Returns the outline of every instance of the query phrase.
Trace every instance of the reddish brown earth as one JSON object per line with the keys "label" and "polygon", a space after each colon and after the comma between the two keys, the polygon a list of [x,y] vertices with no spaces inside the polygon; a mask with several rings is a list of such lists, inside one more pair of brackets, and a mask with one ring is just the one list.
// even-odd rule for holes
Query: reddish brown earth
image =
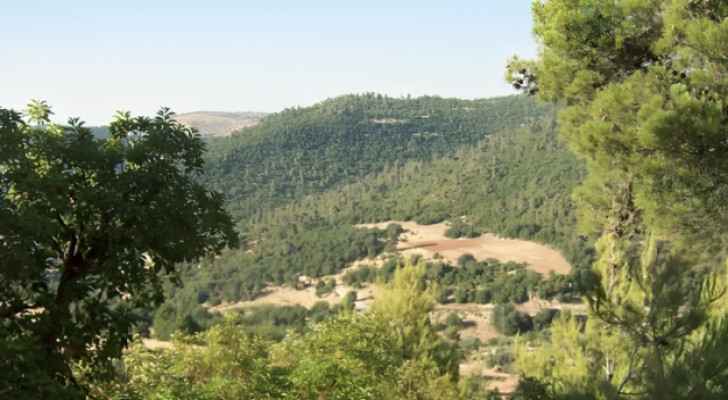
{"label": "reddish brown earth", "polygon": [[450,239],[445,236],[445,232],[449,227],[445,224],[421,225],[407,221],[388,221],[383,223],[360,225],[364,227],[384,228],[391,223],[398,223],[409,232],[402,235],[398,250],[403,254],[419,254],[429,259],[438,254],[452,263],[456,262],[459,257],[465,254],[471,254],[478,260],[495,259],[501,261],[510,261],[529,264],[529,269],[539,273],[546,274],[553,272],[559,274],[568,274],[572,268],[560,252],[545,245],[524,240],[500,238],[492,234],[484,234],[477,238],[471,239]]}

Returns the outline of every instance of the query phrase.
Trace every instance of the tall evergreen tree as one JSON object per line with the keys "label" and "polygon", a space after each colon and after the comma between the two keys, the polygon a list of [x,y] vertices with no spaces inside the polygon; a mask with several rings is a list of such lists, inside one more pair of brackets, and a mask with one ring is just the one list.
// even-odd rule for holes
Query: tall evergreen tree
{"label": "tall evergreen tree", "polygon": [[[555,0],[533,3],[534,31],[542,46],[537,61],[511,60],[507,75],[515,87],[566,106],[560,114],[560,133],[573,150],[587,161],[589,176],[576,192],[583,229],[600,237],[597,245],[599,258],[594,267],[602,282],[589,296],[592,312],[589,318],[596,318],[633,353],[619,367],[616,356],[604,365],[591,360],[584,368],[603,371],[601,383],[581,392],[593,398],[724,398],[728,392],[728,364],[714,358],[717,351],[726,351],[726,326],[720,300],[725,291],[725,264],[728,176],[728,2],[717,0]],[[556,394],[568,393],[571,388],[555,384],[560,377],[543,373],[536,368],[525,368],[524,373],[542,376]],[[707,371],[694,363],[701,358],[714,369]],[[608,350],[609,341],[601,342],[602,349]],[[614,370],[626,371],[621,378]]]}

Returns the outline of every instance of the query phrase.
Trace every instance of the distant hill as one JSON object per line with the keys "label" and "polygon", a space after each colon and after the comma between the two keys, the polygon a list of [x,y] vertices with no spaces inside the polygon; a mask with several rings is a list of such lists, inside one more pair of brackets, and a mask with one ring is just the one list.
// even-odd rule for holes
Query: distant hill
{"label": "distant hill", "polygon": [[195,128],[204,136],[226,136],[238,130],[249,127],[255,126],[267,114],[258,112],[223,112],[198,111],[186,113],[177,114],[176,119],[180,122],[191,127]]}
{"label": "distant hill", "polygon": [[295,202],[306,195],[324,192],[345,184],[353,183],[370,174],[382,172],[388,166],[401,165],[411,160],[427,161],[437,157],[455,153],[459,148],[473,146],[492,133],[521,126],[543,117],[551,109],[528,98],[517,96],[477,100],[465,100],[430,97],[404,99],[372,94],[343,96],[327,100],[310,107],[289,109],[268,116],[257,125],[226,137],[213,139],[209,143],[204,179],[211,188],[223,192],[228,201],[228,207],[240,222],[267,209]]}
{"label": "distant hill", "polygon": [[[200,111],[187,113],[176,114],[175,118],[180,122],[190,127],[197,129],[202,136],[216,137],[227,136],[238,130],[255,126],[267,114],[258,112],[219,112]],[[107,138],[109,135],[109,130],[107,126],[93,126],[89,128],[97,138]]]}

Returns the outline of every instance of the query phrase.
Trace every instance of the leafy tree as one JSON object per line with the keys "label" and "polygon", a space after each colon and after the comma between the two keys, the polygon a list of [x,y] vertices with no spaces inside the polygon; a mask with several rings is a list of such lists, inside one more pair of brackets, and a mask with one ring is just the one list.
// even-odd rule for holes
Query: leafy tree
{"label": "leafy tree", "polygon": [[224,400],[231,399],[282,399],[289,385],[285,370],[270,365],[268,358],[272,343],[259,338],[249,336],[240,329],[234,318],[230,318],[206,331],[193,336],[177,335],[171,343],[173,351],[146,349],[142,343],[135,342],[125,356],[123,362],[123,376],[113,384],[104,384],[94,387],[96,394],[111,398],[152,399],[213,399]]}
{"label": "leafy tree", "polygon": [[[728,62],[726,49],[728,5],[725,1],[671,0],[630,0],[602,2],[587,0],[557,0],[533,3],[534,30],[542,45],[537,61],[512,60],[508,74],[514,85],[546,100],[565,103],[560,115],[560,132],[572,149],[586,161],[589,175],[576,193],[584,231],[600,237],[597,244],[598,260],[593,267],[600,280],[589,296],[593,318],[598,318],[607,337],[599,337],[591,342],[596,350],[585,352],[586,361],[574,374],[593,376],[584,387],[561,376],[562,372],[552,370],[547,378],[556,394],[573,391],[598,398],[722,398],[728,394],[724,381],[728,365],[714,361],[711,353],[721,347],[716,343],[727,334],[719,299],[725,293],[725,250],[728,213],[723,205],[728,187],[728,144],[724,138],[728,127]],[[715,369],[710,372],[695,367],[695,357],[705,357]],[[629,355],[614,356],[610,340]],[[557,348],[548,349],[555,358]]]}
{"label": "leafy tree", "polygon": [[438,338],[431,325],[429,313],[434,305],[433,288],[426,286],[424,280],[424,265],[415,266],[407,264],[396,271],[393,281],[383,288],[368,313],[362,314],[346,314],[316,327],[311,333],[285,341],[275,354],[275,363],[291,368],[291,381],[294,387],[293,396],[297,398],[312,399],[324,398],[331,399],[446,399],[458,398],[456,383],[459,357],[455,348]]}
{"label": "leafy tree", "polygon": [[192,336],[175,335],[169,349],[151,350],[135,344],[124,358],[117,381],[94,386],[94,392],[112,398],[153,399],[169,398],[192,399],[343,399],[444,400],[474,398],[475,388],[458,387],[457,374],[458,353],[435,333],[430,326],[429,315],[433,305],[430,291],[423,280],[423,268],[406,265],[398,270],[392,283],[384,288],[386,303],[377,298],[371,312],[359,313],[344,312],[309,329],[292,332],[277,345],[250,335],[244,331],[252,317],[266,317],[257,311],[273,314],[287,313],[287,309],[261,308],[240,316],[233,316],[205,331]]}
{"label": "leafy tree", "polygon": [[[96,140],[78,119],[71,119],[68,126],[53,125],[49,119],[51,112],[45,103],[34,101],[29,108],[30,124],[24,122],[16,111],[0,109],[0,260],[0,341],[14,351],[3,351],[0,376],[5,396],[22,397],[49,390],[52,382],[63,387],[73,386],[76,380],[71,366],[78,365],[94,375],[102,375],[128,342],[137,315],[133,310],[161,302],[161,276],[173,273],[178,262],[193,261],[202,256],[236,244],[236,237],[229,216],[222,208],[222,197],[202,187],[194,178],[202,169],[204,144],[193,131],[174,121],[172,112],[163,108],[154,118],[132,117],[127,113],[119,113],[110,126],[111,136],[106,140]],[[38,375],[47,376],[46,381],[35,381]]]}

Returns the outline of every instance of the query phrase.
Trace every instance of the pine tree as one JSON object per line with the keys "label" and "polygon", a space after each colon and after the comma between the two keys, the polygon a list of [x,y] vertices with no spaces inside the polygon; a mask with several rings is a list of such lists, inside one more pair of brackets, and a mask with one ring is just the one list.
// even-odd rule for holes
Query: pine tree
{"label": "pine tree", "polygon": [[[713,360],[713,352],[728,348],[724,306],[726,269],[725,263],[728,179],[728,48],[728,2],[717,0],[624,0],[606,2],[587,0],[554,0],[534,3],[534,31],[542,46],[537,61],[511,60],[507,75],[516,88],[564,106],[560,114],[560,132],[573,151],[586,160],[589,175],[574,195],[580,205],[580,222],[585,232],[598,236],[598,261],[593,265],[600,281],[589,295],[590,320],[597,320],[606,336],[589,337],[589,322],[586,333],[569,330],[574,341],[593,341],[594,351],[583,352],[588,360],[582,367],[582,376],[599,376],[586,387],[564,377],[565,371],[547,367],[547,363],[522,367],[523,372],[543,380],[555,396],[580,393],[590,398],[686,398],[724,398],[728,393],[728,364],[711,360],[711,371],[697,366],[696,359]],[[541,350],[558,359],[559,346],[545,346]],[[621,356],[600,362],[616,346]]]}

